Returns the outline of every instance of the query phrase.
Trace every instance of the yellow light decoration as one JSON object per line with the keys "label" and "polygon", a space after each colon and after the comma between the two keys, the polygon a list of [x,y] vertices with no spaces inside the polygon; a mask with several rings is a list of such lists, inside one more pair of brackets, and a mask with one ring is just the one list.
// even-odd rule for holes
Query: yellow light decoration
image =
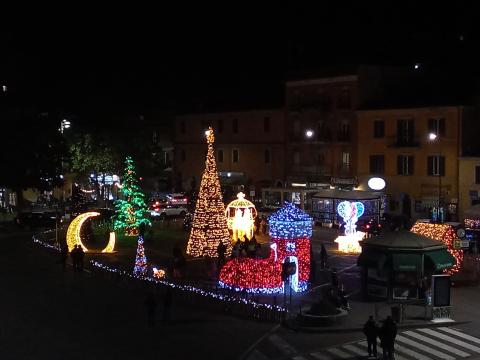
{"label": "yellow light decoration", "polygon": [[221,190],[213,149],[214,137],[213,129],[210,127],[206,134],[208,149],[205,164],[205,169],[202,178],[195,210],[192,222],[192,226],[187,246],[187,254],[196,257],[200,257],[207,256],[214,257],[218,256],[217,247],[221,241],[227,248],[225,256],[229,256],[232,248]]}
{"label": "yellow light decoration", "polygon": [[257,214],[255,207],[253,203],[245,199],[245,195],[241,192],[237,194],[237,199],[229,203],[225,212],[227,219],[228,228],[232,230],[233,234],[232,235],[234,241],[239,240],[244,242],[244,236],[245,234],[249,240],[253,237],[254,227],[254,220]]}
{"label": "yellow light decoration", "polygon": [[447,249],[450,253],[456,260],[456,264],[452,268],[445,270],[446,273],[451,274],[458,272],[460,270],[463,259],[463,250],[455,249],[454,246],[454,242],[457,237],[456,236],[455,228],[451,225],[442,223],[436,224],[437,223],[416,222],[410,231],[414,233],[428,237],[435,240],[443,242],[447,247]]}
{"label": "yellow light decoration", "polygon": [[364,237],[366,233],[357,230],[354,234],[343,236],[338,236],[335,242],[338,243],[338,251],[344,253],[358,254],[361,253],[362,249],[359,243]]}
{"label": "yellow light decoration", "polygon": [[[90,218],[95,217],[101,214],[97,212],[89,212],[78,215],[71,223],[68,228],[66,237],[68,249],[71,252],[75,245],[80,245],[85,253],[89,251],[86,246],[82,243],[81,236],[81,229],[85,221]],[[106,247],[106,248],[102,250],[102,253],[109,253],[113,252],[114,247],[115,243],[115,233],[111,231],[109,238],[109,242]]]}
{"label": "yellow light decoration", "polygon": [[107,245],[102,251],[102,253],[113,253],[115,244],[116,238],[115,232],[111,231],[109,235],[109,241]]}
{"label": "yellow light decoration", "polygon": [[153,273],[153,277],[158,278],[160,279],[165,277],[165,271],[162,269],[158,269],[154,267],[153,269],[152,267]]}

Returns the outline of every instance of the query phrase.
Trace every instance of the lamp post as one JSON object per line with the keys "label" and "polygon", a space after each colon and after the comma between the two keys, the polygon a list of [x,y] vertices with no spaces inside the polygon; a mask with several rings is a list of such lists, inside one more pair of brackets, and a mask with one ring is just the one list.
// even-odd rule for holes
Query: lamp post
{"label": "lamp post", "polygon": [[[439,181],[438,182],[438,211],[437,215],[439,223],[440,222],[442,222],[442,218],[440,210],[442,206],[441,205],[441,178],[442,178],[440,165],[441,163],[441,159],[440,161],[441,155],[440,140],[439,135],[438,135],[434,133],[429,133],[429,140],[433,142],[437,142],[438,149],[437,162],[437,168]],[[433,168],[433,163],[432,165],[432,170]]]}

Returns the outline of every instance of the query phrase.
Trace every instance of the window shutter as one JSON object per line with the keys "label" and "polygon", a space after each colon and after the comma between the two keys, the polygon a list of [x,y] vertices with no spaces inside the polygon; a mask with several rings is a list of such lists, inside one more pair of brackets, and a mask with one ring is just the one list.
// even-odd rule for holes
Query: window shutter
{"label": "window shutter", "polygon": [[408,175],[413,175],[414,173],[414,156],[409,156],[408,159]]}
{"label": "window shutter", "polygon": [[397,174],[400,175],[404,175],[403,170],[403,157],[402,155],[398,155],[397,158]]}
{"label": "window shutter", "polygon": [[475,169],[475,182],[476,184],[480,184],[480,166],[476,166]]}
{"label": "window shutter", "polygon": [[411,119],[409,120],[408,121],[408,143],[412,143],[414,140],[415,131],[414,126],[414,121],[415,120]]}
{"label": "window shutter", "polygon": [[433,175],[433,156],[428,156],[427,159],[427,175]]}
{"label": "window shutter", "polygon": [[446,134],[445,120],[446,119],[443,118],[439,119],[439,132],[440,136],[444,137]]}
{"label": "window shutter", "polygon": [[445,176],[445,158],[446,157],[442,156],[440,158],[439,164],[440,162],[439,171],[439,172],[441,176]]}

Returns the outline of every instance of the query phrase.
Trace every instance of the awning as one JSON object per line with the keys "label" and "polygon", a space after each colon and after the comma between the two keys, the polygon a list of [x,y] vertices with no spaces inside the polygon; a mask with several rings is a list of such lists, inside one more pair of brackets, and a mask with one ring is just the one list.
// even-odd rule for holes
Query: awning
{"label": "awning", "polygon": [[392,254],[392,258],[393,268],[394,271],[416,271],[420,272],[422,269],[422,259],[420,254],[398,253],[396,254]]}
{"label": "awning", "polygon": [[442,270],[447,269],[454,266],[456,262],[455,258],[446,250],[441,250],[437,251],[431,252],[425,254],[433,263],[435,267],[436,270]]}

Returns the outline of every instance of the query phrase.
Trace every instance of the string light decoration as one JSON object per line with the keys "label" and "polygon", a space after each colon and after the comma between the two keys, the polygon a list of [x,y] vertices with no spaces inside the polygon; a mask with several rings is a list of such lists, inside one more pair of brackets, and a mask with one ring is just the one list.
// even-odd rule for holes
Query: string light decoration
{"label": "string light decoration", "polygon": [[127,236],[134,236],[138,235],[138,230],[141,223],[151,226],[151,222],[147,219],[148,210],[144,199],[145,197],[139,186],[137,185],[137,181],[134,163],[131,157],[127,156],[125,162],[125,172],[123,180],[123,185],[121,189],[124,199],[120,199],[116,200],[115,205],[116,211],[114,223],[114,230],[123,230]]}
{"label": "string light decoration", "polygon": [[116,240],[116,235],[113,231],[109,233],[109,241],[107,245],[102,251],[102,253],[113,253],[114,251],[115,244]]}
{"label": "string light decoration", "polygon": [[245,199],[245,194],[240,191],[237,195],[237,199],[228,204],[225,212],[227,219],[228,228],[232,231],[232,238],[234,242],[238,240],[244,241],[244,236],[245,234],[249,240],[253,237],[254,227],[254,220],[257,216],[257,212],[253,203]]}
{"label": "string light decoration", "polygon": [[455,231],[454,227],[448,224],[440,223],[436,223],[416,222],[410,231],[417,234],[422,235],[435,240],[443,242],[447,247],[447,249],[450,253],[456,260],[454,266],[451,268],[443,271],[451,275],[459,271],[460,270],[464,255],[463,254],[463,250],[455,249],[454,246],[454,242],[457,237]]}
{"label": "string light decoration", "polygon": [[282,265],[286,259],[297,264],[297,271],[292,277],[292,288],[298,292],[303,291],[307,288],[310,271],[310,239],[312,232],[312,218],[307,214],[290,203],[285,203],[284,207],[273,214],[269,218],[269,233],[271,238],[270,253],[268,259],[235,258],[229,261],[223,266],[220,272],[219,281],[219,286],[239,291],[245,291],[249,293],[279,293],[285,290],[281,275],[282,271]]}
{"label": "string light decoration", "polygon": [[139,235],[141,236],[138,236],[137,245],[137,250],[135,262],[134,271],[133,270],[134,275],[138,277],[142,277],[146,276],[148,270],[147,261],[143,244],[144,242],[143,236]]}
{"label": "string light decoration", "polygon": [[207,152],[204,171],[201,182],[198,197],[192,222],[192,226],[187,246],[187,254],[196,257],[201,257],[205,256],[214,257],[218,257],[217,248],[221,241],[226,247],[226,256],[231,255],[232,245],[230,239],[224,205],[215,161],[213,144],[214,142],[214,133],[211,126],[206,132],[207,147]]}
{"label": "string light decoration", "polygon": [[270,228],[269,233],[270,237],[276,239],[283,239],[310,238],[312,235],[312,225],[313,219],[307,214],[293,204],[285,201],[285,205],[278,211],[270,215],[268,219]]}
{"label": "string light decoration", "polygon": [[164,278],[166,273],[165,274],[165,270],[161,269],[158,269],[155,267],[152,268],[153,273],[153,277],[159,279]]}
{"label": "string light decoration", "polygon": [[480,219],[471,219],[465,218],[464,221],[465,227],[469,228],[470,229],[479,229],[480,227]]}
{"label": "string light decoration", "polygon": [[355,233],[347,236],[338,236],[335,241],[338,245],[338,251],[344,253],[354,254],[358,254],[362,252],[362,249],[360,245],[360,241],[365,237],[365,233],[360,231],[356,231]]}
{"label": "string light decoration", "polygon": [[[70,224],[67,230],[66,238],[67,242],[68,250],[71,252],[76,245],[80,245],[85,253],[91,251],[83,244],[81,236],[81,230],[83,225],[88,219],[99,216],[101,214],[97,212],[87,212],[77,216]],[[100,252],[105,253],[113,253],[115,244],[115,232],[110,232],[108,245]]]}
{"label": "string light decoration", "polygon": [[341,201],[337,207],[337,213],[342,217],[345,224],[345,234],[337,237],[335,241],[338,245],[338,251],[344,253],[361,253],[362,249],[359,243],[364,237],[365,233],[356,230],[356,224],[358,220],[363,214],[365,210],[365,207],[363,203],[359,202]]}
{"label": "string light decoration", "polygon": [[70,224],[67,231],[66,237],[68,249],[71,252],[76,245],[80,245],[83,249],[84,252],[87,252],[88,250],[82,242],[81,235],[81,229],[83,224],[90,218],[95,217],[101,214],[97,212],[87,212],[77,216]]}

